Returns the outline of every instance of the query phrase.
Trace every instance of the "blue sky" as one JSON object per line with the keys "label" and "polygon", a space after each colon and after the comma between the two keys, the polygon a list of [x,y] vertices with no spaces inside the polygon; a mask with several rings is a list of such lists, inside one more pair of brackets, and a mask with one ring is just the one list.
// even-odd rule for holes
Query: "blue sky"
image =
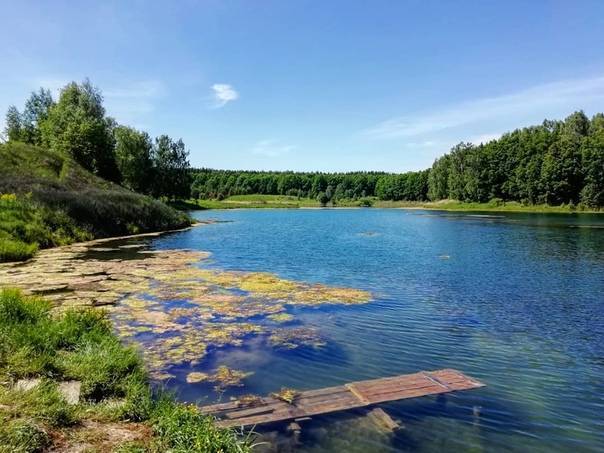
{"label": "blue sky", "polygon": [[558,119],[579,108],[590,114],[604,110],[604,1],[509,1],[299,1],[97,1],[0,1],[3,22],[0,28],[0,111],[15,103],[20,109],[29,92],[42,85],[55,90],[69,81],[88,78],[103,90],[108,113],[122,123],[144,129],[154,136],[163,133],[185,140],[194,166],[237,169],[312,170],[377,170],[400,171],[424,169],[458,141],[482,142],[514,128],[541,122],[545,118]]}

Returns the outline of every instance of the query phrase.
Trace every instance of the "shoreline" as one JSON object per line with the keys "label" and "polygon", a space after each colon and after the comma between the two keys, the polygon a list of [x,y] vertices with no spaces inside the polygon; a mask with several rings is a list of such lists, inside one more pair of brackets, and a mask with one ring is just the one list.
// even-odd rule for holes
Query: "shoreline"
{"label": "shoreline", "polygon": [[507,213],[546,214],[581,215],[581,214],[594,215],[604,215],[604,210],[571,210],[565,207],[545,206],[528,206],[494,207],[486,205],[458,206],[420,205],[422,206],[411,205],[383,203],[378,202],[372,206],[327,206],[323,207],[319,206],[309,206],[305,205],[297,206],[265,206],[257,204],[251,204],[244,206],[229,206],[226,204],[222,206],[209,208],[200,206],[198,209],[192,209],[189,211],[220,211],[243,210],[349,210],[372,209],[388,209],[421,210],[452,212],[484,212]]}

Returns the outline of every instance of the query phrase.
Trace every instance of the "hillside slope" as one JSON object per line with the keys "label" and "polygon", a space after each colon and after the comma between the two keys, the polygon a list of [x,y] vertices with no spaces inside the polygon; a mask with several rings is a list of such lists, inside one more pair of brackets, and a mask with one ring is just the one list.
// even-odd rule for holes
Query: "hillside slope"
{"label": "hillside slope", "polygon": [[135,193],[93,175],[69,158],[42,148],[20,143],[0,144],[0,261],[8,261],[28,258],[39,248],[50,247],[81,240],[179,228],[190,225],[190,220],[186,214],[179,212],[152,198]]}

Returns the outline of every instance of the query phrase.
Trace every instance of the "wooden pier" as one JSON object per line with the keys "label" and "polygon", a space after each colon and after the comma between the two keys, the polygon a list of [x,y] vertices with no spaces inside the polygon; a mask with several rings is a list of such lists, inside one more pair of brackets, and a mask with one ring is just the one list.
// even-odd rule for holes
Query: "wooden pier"
{"label": "wooden pier", "polygon": [[305,418],[317,415],[365,407],[386,402],[473,389],[485,386],[480,382],[471,378],[456,370],[449,369],[428,372],[424,371],[412,374],[349,383],[343,385],[314,390],[300,392],[291,404],[274,396],[260,398],[246,404],[238,400],[201,407],[202,412],[215,416],[218,420],[217,424],[222,427],[250,426]]}

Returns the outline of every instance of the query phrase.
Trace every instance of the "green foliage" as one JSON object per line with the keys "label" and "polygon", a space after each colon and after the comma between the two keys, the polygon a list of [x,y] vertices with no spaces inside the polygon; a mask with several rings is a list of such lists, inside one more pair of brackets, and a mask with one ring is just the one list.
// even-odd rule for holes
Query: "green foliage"
{"label": "green foliage", "polygon": [[189,170],[188,153],[182,140],[174,141],[166,135],[162,135],[156,139],[153,151],[154,155],[154,174],[155,178],[152,191],[155,196],[164,196],[174,198],[188,198],[191,184]]}
{"label": "green foliage", "polygon": [[32,92],[26,103],[22,115],[15,106],[10,106],[6,116],[6,132],[9,140],[14,141],[20,141],[31,144],[40,145],[42,144],[41,128],[40,127],[43,121],[47,119],[49,111],[54,104],[50,91],[40,88],[38,92]]}
{"label": "green foliage", "polygon": [[7,112],[6,117],[6,127],[5,131],[7,136],[10,141],[26,141],[25,132],[23,126],[23,121],[20,113],[15,106],[10,106]]}
{"label": "green foliage", "polygon": [[61,156],[70,158],[92,173],[113,182],[122,182],[128,189],[158,197],[182,198],[188,196],[190,188],[188,153],[182,140],[174,141],[166,135],[159,136],[153,144],[148,134],[125,126],[118,126],[115,120],[106,115],[101,91],[86,80],[80,84],[72,82],[62,88],[58,102],[54,102],[49,91],[41,88],[38,92],[33,92],[28,100],[22,114],[14,105],[9,108],[6,117],[6,134],[10,143],[21,142],[48,148]]}
{"label": "green foliage", "polygon": [[154,199],[134,193],[92,175],[70,159],[54,152],[16,142],[0,145],[0,246],[0,261],[24,259],[35,253],[37,247],[43,248],[100,237],[179,228],[191,224],[187,216]]}
{"label": "green foliage", "polygon": [[325,193],[328,197],[328,201],[348,199],[353,200],[374,195],[376,183],[386,173],[368,172],[344,173],[307,173],[240,171],[202,169],[192,170],[193,178],[191,189],[191,197],[206,199],[222,199],[238,195],[246,195],[251,194],[293,196],[317,200],[320,193]]}
{"label": "green foliage", "polygon": [[325,192],[320,192],[317,197],[317,199],[321,205],[321,206],[325,207],[330,200],[330,199],[326,194]]}
{"label": "green foliage", "polygon": [[[350,173],[311,173],[201,170],[193,170],[194,177],[191,193],[192,197],[210,200],[230,199],[234,196],[255,194],[266,195],[295,195],[316,200],[322,205],[347,203],[367,197],[376,197],[383,201],[436,201],[450,199],[468,203],[487,203],[496,197],[504,202],[514,201],[527,204],[578,205],[593,208],[604,206],[604,115],[598,114],[590,120],[581,112],[576,112],[563,121],[544,121],[542,125],[516,130],[486,144],[461,143],[453,147],[449,153],[437,159],[429,170],[399,174],[362,172]],[[209,207],[218,207],[223,205],[212,206],[211,202],[203,202]]]}
{"label": "green foliage", "polygon": [[36,243],[29,244],[22,241],[4,238],[0,238],[0,262],[13,261],[21,261],[29,259],[35,254],[38,249],[38,247]]}
{"label": "green foliage", "polygon": [[153,144],[149,135],[145,132],[140,132],[132,128],[125,126],[119,126],[114,129],[115,144],[115,154],[117,165],[121,175],[122,184],[132,190],[142,193],[148,193],[151,187],[151,182],[153,179],[153,162],[152,158]]}
{"label": "green foliage", "polygon": [[105,110],[102,104],[103,99],[99,90],[87,80],[80,84],[71,82],[62,89],[58,102],[48,111],[48,117],[40,124],[42,141],[52,149],[60,153],[71,157],[84,168],[106,179],[118,181],[119,177],[113,153],[114,141],[112,131],[113,121],[105,117]]}
{"label": "green foliage", "polygon": [[[9,451],[37,452],[49,448],[51,441],[48,432],[57,429],[64,430],[91,415],[96,419],[148,422],[154,430],[154,439],[149,440],[153,451],[196,452],[247,452],[251,449],[249,439],[240,440],[234,431],[216,428],[211,417],[200,414],[196,407],[177,404],[169,395],[161,394],[155,399],[141,361],[133,349],[123,346],[113,332],[109,321],[103,312],[90,309],[69,311],[59,315],[52,315],[50,304],[38,298],[25,298],[17,290],[0,290],[0,382],[13,381],[25,377],[41,378],[43,382],[29,390],[18,390],[0,383],[0,452]],[[82,384],[82,397],[85,401],[78,405],[68,405],[59,392],[56,380],[79,379]],[[145,451],[142,445],[128,444],[122,446],[118,451],[130,452]],[[124,402],[109,411],[103,401],[120,399]]]}
{"label": "green foliage", "polygon": [[50,436],[42,429],[34,423],[22,420],[12,420],[5,423],[0,424],[0,453],[38,453],[44,451],[50,446],[51,442]]}
{"label": "green foliage", "polygon": [[428,171],[412,172],[396,175],[386,175],[379,179],[376,185],[376,196],[383,200],[412,200],[423,201],[427,199],[428,187]]}
{"label": "green foliage", "polygon": [[158,449],[162,451],[170,451],[176,453],[198,452],[202,453],[235,453],[251,451],[248,441],[241,442],[234,431],[216,428],[211,417],[201,414],[195,406],[178,404],[168,397],[164,397],[159,399],[151,421],[154,429],[157,433],[159,438]]}
{"label": "green foliage", "polygon": [[452,199],[468,202],[484,203],[493,198],[499,198],[504,201],[515,201],[532,204],[568,205],[582,203],[589,208],[604,206],[604,149],[603,118],[600,113],[590,120],[581,112],[576,112],[563,121],[544,121],[543,125],[516,130],[488,143],[477,146],[466,143],[459,144],[448,154],[436,160],[430,172],[428,195],[431,200]]}

